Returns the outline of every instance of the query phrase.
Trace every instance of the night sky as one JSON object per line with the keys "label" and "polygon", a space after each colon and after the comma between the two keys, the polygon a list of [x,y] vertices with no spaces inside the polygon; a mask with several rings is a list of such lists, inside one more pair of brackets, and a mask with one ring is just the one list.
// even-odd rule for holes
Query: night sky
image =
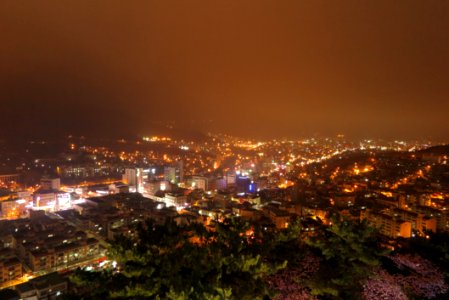
{"label": "night sky", "polygon": [[449,140],[449,1],[393,1],[389,0],[361,1],[240,0],[236,1],[195,0],[165,1],[48,1],[2,0],[0,6],[0,134],[35,135],[75,134],[151,133],[162,123],[173,122],[179,127],[202,131],[218,131],[247,137],[299,137],[317,134],[332,135],[341,132],[353,137],[426,138]]}

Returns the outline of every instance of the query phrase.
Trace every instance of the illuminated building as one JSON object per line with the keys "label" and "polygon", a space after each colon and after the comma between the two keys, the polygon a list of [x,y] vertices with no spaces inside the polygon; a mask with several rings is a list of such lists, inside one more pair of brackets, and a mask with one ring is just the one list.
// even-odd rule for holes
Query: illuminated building
{"label": "illuminated building", "polygon": [[362,213],[361,219],[367,219],[370,224],[374,227],[378,228],[381,234],[391,238],[399,238],[397,237],[410,238],[412,235],[412,223],[408,221],[403,220],[398,216],[392,216],[387,214],[371,212],[367,210]]}
{"label": "illuminated building", "polygon": [[419,205],[414,208],[414,212],[415,211],[422,214],[426,217],[433,218],[436,220],[436,226],[437,232],[448,232],[449,230],[449,214],[446,210],[438,209],[426,206],[419,206]]}
{"label": "illuminated building", "polygon": [[18,199],[22,199],[26,201],[27,202],[31,202],[32,200],[32,196],[30,192],[28,191],[18,191],[17,193],[17,197]]}
{"label": "illuminated building", "polygon": [[176,177],[176,168],[171,166],[167,166],[165,167],[164,168],[164,179],[169,182],[175,184],[177,182]]}
{"label": "illuminated building", "polygon": [[31,250],[29,253],[28,259],[30,268],[35,272],[49,270],[53,268],[64,268],[81,261],[94,257],[99,254],[99,244],[97,240],[92,238],[88,238],[72,242],[62,243],[53,247],[44,247],[39,249]]}
{"label": "illuminated building", "polygon": [[352,206],[355,204],[355,195],[353,194],[337,194],[332,197],[331,201],[336,207],[345,208]]}
{"label": "illuminated building", "polygon": [[427,231],[437,232],[437,222],[435,217],[426,217],[424,214],[406,210],[400,209],[395,209],[391,211],[391,215],[396,216],[394,217],[399,217],[404,220],[410,222],[412,226],[412,229],[419,231],[423,234]]}
{"label": "illuminated building", "polygon": [[153,180],[155,181],[146,182],[144,185],[144,193],[149,196],[153,196],[159,191],[169,191],[171,190],[171,186],[169,182],[167,181],[157,181]]}
{"label": "illuminated building", "polygon": [[29,204],[26,200],[22,199],[15,200],[11,199],[12,200],[8,200],[0,202],[2,218],[9,219],[14,219],[27,216],[28,208],[28,204]]}
{"label": "illuminated building", "polygon": [[191,184],[192,188],[200,189],[204,191],[207,191],[208,189],[208,178],[203,176],[192,176],[191,180]]}
{"label": "illuminated building", "polygon": [[6,184],[10,184],[12,182],[17,182],[19,178],[19,174],[3,174],[5,175],[0,175],[0,183]]}
{"label": "illuminated building", "polygon": [[234,173],[228,173],[225,175],[226,185],[229,186],[234,185],[236,182],[236,174]]}
{"label": "illuminated building", "polygon": [[108,190],[112,193],[128,193],[129,191],[129,186],[127,185],[121,184],[117,184],[113,183],[108,186]]}
{"label": "illuminated building", "polygon": [[185,205],[187,201],[187,197],[183,194],[181,193],[166,193],[164,199],[167,206],[183,206]]}
{"label": "illuminated building", "polygon": [[33,194],[33,209],[49,211],[54,212],[52,211],[57,211],[71,208],[71,196],[69,193],[53,191],[49,190],[40,190]]}
{"label": "illuminated building", "polygon": [[123,174],[122,179],[125,183],[129,185],[131,188],[137,192],[143,192],[144,176],[144,170],[141,168],[136,168],[134,169],[128,168],[126,169],[125,170],[125,174]]}
{"label": "illuminated building", "polygon": [[17,257],[4,257],[0,258],[0,286],[6,284],[11,281],[19,279],[23,276],[23,269],[22,264]]}
{"label": "illuminated building", "polygon": [[264,213],[272,222],[278,229],[287,228],[290,221],[290,214],[286,211],[285,211],[273,206],[268,206],[263,208]]}
{"label": "illuminated building", "polygon": [[57,198],[56,197],[56,193],[52,191],[46,191],[42,190],[35,193],[34,192],[33,199],[33,207],[37,209],[47,210],[54,211],[54,209],[56,205]]}
{"label": "illuminated building", "polygon": [[177,184],[183,182],[184,180],[184,165],[183,161],[179,161],[173,165],[164,167],[164,179],[168,181],[173,184]]}

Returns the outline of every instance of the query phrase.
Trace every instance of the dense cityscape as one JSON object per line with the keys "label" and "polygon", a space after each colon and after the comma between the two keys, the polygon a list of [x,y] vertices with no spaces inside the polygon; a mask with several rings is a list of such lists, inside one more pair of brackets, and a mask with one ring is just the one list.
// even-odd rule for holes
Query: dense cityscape
{"label": "dense cityscape", "polygon": [[[2,288],[12,287],[24,299],[52,297],[73,293],[76,286],[69,280],[76,270],[99,271],[120,268],[109,254],[110,245],[118,236],[133,237],[136,233],[136,224],[151,219],[155,224],[164,225],[170,220],[181,226],[188,224],[201,224],[213,232],[216,225],[231,219],[242,220],[252,228],[260,226],[276,231],[286,230],[294,224],[300,228],[299,239],[307,240],[317,234],[318,228],[332,226],[332,221],[338,214],[351,222],[364,222],[377,229],[384,248],[390,251],[404,247],[408,239],[429,240],[433,235],[449,233],[449,146],[435,145],[428,141],[398,141],[364,140],[350,143],[343,134],[330,138],[255,141],[223,135],[210,134],[199,140],[179,140],[166,136],[144,136],[138,139],[101,140],[70,136],[60,140],[23,141],[13,146],[3,140],[0,165],[1,203],[0,238],[2,242],[0,269]],[[416,295],[425,297],[446,295],[449,288],[441,272],[439,281],[427,282],[428,278],[417,284],[430,284],[429,291],[418,291]],[[397,253],[394,259],[419,259],[414,252],[412,258]],[[301,292],[312,297],[308,288],[301,286]],[[410,292],[405,284],[399,290]],[[415,276],[426,276],[417,271]],[[433,263],[420,257],[427,264]]]}

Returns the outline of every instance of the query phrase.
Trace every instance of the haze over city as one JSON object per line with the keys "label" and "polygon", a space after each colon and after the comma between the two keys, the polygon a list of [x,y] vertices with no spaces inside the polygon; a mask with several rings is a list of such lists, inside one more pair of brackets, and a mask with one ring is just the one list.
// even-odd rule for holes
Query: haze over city
{"label": "haze over city", "polygon": [[173,122],[176,127],[205,133],[211,131],[260,138],[345,134],[349,137],[410,138],[448,140],[449,78],[449,2],[440,1],[313,1],[108,1],[106,5],[100,1],[1,1],[0,6],[0,135],[50,136],[68,134],[150,134]]}
{"label": "haze over city", "polygon": [[1,0],[0,5],[0,300],[69,299],[109,299],[352,300],[449,299],[449,1],[385,0],[281,0],[134,0]]}

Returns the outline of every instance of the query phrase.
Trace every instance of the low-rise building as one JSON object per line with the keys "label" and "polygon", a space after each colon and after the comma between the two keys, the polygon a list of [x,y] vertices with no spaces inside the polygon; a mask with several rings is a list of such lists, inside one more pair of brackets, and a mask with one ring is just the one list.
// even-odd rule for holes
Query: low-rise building
{"label": "low-rise building", "polygon": [[274,206],[269,205],[271,206],[264,207],[263,212],[267,218],[268,217],[278,229],[285,228],[287,228],[290,222],[291,217],[289,213]]}
{"label": "low-rise building", "polygon": [[381,234],[391,238],[399,238],[397,237],[410,238],[412,235],[412,225],[410,221],[405,221],[399,217],[393,216],[383,213],[371,212],[367,210],[362,213],[361,218],[363,219],[367,219],[370,224],[375,227],[379,229]]}
{"label": "low-rise building", "polygon": [[18,258],[16,257],[10,257],[12,258],[8,258],[0,259],[0,286],[6,284],[11,281],[19,279],[23,276],[23,269],[22,264]]}
{"label": "low-rise building", "polygon": [[62,296],[67,292],[68,286],[68,281],[56,272],[34,278],[29,281],[16,286],[15,288],[22,300],[54,299],[62,298]]}

